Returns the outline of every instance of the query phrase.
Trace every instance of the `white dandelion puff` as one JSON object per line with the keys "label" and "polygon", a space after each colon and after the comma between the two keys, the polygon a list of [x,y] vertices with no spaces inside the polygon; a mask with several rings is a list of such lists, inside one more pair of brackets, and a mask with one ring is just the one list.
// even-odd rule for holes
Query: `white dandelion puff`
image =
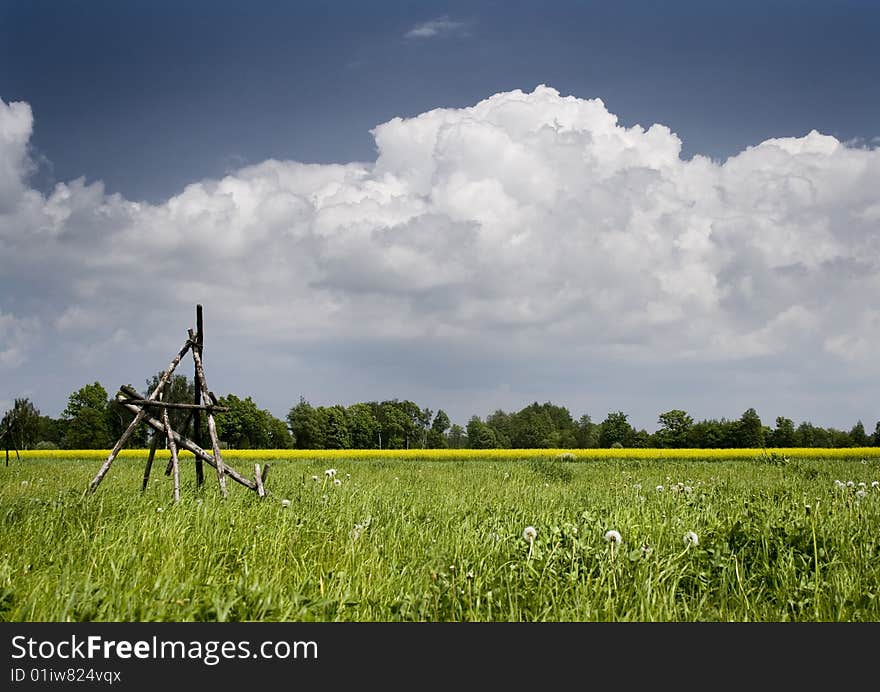
{"label": "white dandelion puff", "polygon": [[864,488],[866,487],[866,483],[864,482],[859,482],[858,485],[860,488]]}
{"label": "white dandelion puff", "polygon": [[330,468],[325,470],[324,475],[330,478],[334,478],[337,472],[335,468]]}
{"label": "white dandelion puff", "polygon": [[282,507],[288,507],[291,505],[291,501],[288,499],[283,499],[281,502]]}
{"label": "white dandelion puff", "polygon": [[320,478],[316,475],[312,475],[312,477],[311,477],[313,481],[318,481],[319,479]]}
{"label": "white dandelion puff", "polygon": [[535,540],[537,533],[535,527],[531,526],[527,526],[523,531],[522,536],[525,541],[531,544]]}
{"label": "white dandelion puff", "polygon": [[337,487],[342,485],[342,481],[338,478],[333,480],[334,485],[337,486]]}
{"label": "white dandelion puff", "polygon": [[849,479],[846,483],[846,485],[848,488],[852,488],[856,486],[855,485],[854,481],[850,480]]}
{"label": "white dandelion puff", "polygon": [[686,546],[696,546],[699,542],[698,536],[694,531],[689,531],[684,534],[683,541]]}
{"label": "white dandelion puff", "polygon": [[837,478],[834,482],[834,484],[837,488],[841,488],[845,487],[845,483],[844,483],[838,479]]}
{"label": "white dandelion puff", "polygon": [[663,492],[664,490],[664,486],[662,485],[657,485],[655,489],[658,492]]}
{"label": "white dandelion puff", "polygon": [[871,484],[871,487],[875,489],[880,488],[880,482],[876,481],[878,480],[873,480]]}
{"label": "white dandelion puff", "polygon": [[615,530],[609,530],[604,534],[604,538],[606,542],[611,543],[618,545],[622,542],[622,538],[620,533]]}
{"label": "white dandelion puff", "polygon": [[860,499],[866,497],[867,494],[865,490],[864,490],[859,489],[855,494],[856,497]]}
{"label": "white dandelion puff", "polygon": [[162,507],[157,507],[157,513],[161,513],[164,512],[164,508]]}
{"label": "white dandelion puff", "polygon": [[693,488],[690,486],[683,486],[683,492],[686,492],[684,493],[689,494],[693,492]]}

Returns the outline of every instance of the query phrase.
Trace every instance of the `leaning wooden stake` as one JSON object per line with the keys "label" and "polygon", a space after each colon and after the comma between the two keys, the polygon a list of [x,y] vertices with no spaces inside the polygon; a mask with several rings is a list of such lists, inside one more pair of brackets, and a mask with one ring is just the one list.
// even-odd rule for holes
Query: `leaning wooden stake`
{"label": "leaning wooden stake", "polygon": [[[218,480],[223,497],[227,496],[226,482],[223,468],[224,466],[222,459],[214,418],[210,410],[206,410],[206,415],[209,433],[211,439],[218,477]],[[205,377],[198,344],[194,343],[192,353],[195,364],[198,380],[196,384],[201,389],[202,397],[206,402],[210,402],[211,400]],[[194,334],[190,328],[189,333],[190,340],[194,342]]]}
{"label": "leaning wooden stake", "polygon": [[158,435],[154,433],[152,439],[149,453],[144,472],[141,493],[145,492],[148,486],[149,478],[158,443]]}
{"label": "leaning wooden stake", "polygon": [[[129,409],[137,413],[134,418],[109,454],[107,459],[91,482],[87,493],[94,493],[103,478],[109,470],[114,460],[139,423],[148,415],[145,407],[140,408],[133,407]],[[191,341],[188,339],[163,373],[157,386],[147,398],[153,400],[167,383],[172,373],[191,346]]]}
{"label": "leaning wooden stake", "polygon": [[167,445],[170,451],[173,470],[173,493],[174,503],[178,503],[180,498],[179,493],[179,467],[177,451],[177,447],[174,439],[174,435],[170,425],[169,417],[167,409],[163,409],[162,413]]}
{"label": "leaning wooden stake", "polygon": [[263,483],[263,477],[261,474],[260,464],[256,463],[254,466],[255,472],[255,481],[258,494],[261,497],[265,497],[265,491]]}

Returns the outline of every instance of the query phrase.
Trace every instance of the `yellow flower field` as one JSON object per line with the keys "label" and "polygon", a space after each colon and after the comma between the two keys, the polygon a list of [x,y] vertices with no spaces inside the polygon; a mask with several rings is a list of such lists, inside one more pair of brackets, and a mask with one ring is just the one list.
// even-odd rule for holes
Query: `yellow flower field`
{"label": "yellow flower field", "polygon": [[[223,457],[231,459],[282,460],[316,459],[341,460],[374,459],[378,458],[424,460],[468,460],[521,459],[557,457],[563,460],[584,461],[612,459],[660,460],[665,459],[688,460],[733,460],[769,457],[773,454],[791,459],[880,459],[880,447],[856,447],[852,448],[787,448],[669,449],[488,449],[328,450],[259,449],[253,450],[222,450]],[[21,453],[23,458],[103,460],[109,456],[109,450],[28,450]],[[125,449],[120,453],[119,458],[141,458],[148,454],[148,449]],[[170,458],[167,450],[157,450],[157,458]],[[192,457],[191,453],[182,451],[181,458]]]}

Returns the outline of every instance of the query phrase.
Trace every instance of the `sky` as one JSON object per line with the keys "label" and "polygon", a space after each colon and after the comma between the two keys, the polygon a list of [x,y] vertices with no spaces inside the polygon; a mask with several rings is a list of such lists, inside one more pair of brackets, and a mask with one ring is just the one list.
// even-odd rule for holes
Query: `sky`
{"label": "sky", "polygon": [[408,398],[463,425],[471,417],[548,401],[600,422],[610,411],[625,411],[634,426],[654,431],[660,412],[683,408],[696,419],[737,417],[752,406],[768,426],[779,416],[842,429],[879,420],[880,237],[880,4],[865,1],[625,2],[178,2],[0,0],[0,412],[26,396],[46,415],[59,416],[73,390],[99,380],[112,396],[121,383],[138,387],[167,365],[194,325],[196,303],[205,307],[205,374],[214,393],[247,396],[282,419],[301,396],[315,405]]}

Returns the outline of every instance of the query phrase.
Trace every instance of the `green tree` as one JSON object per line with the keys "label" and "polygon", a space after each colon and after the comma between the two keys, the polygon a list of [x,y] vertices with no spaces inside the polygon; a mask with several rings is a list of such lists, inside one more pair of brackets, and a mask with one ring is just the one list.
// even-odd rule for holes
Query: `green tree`
{"label": "green tree", "polygon": [[322,412],[323,432],[323,448],[328,449],[350,449],[352,444],[350,433],[348,427],[348,419],[346,409],[340,404],[325,408]]}
{"label": "green tree", "polygon": [[77,412],[75,416],[68,421],[63,447],[69,449],[107,449],[111,445],[107,425],[106,411],[101,411],[91,407],[82,407]]}
{"label": "green tree", "polygon": [[475,449],[490,449],[499,447],[497,437],[494,429],[481,420],[478,416],[474,415],[469,420],[467,424],[467,438],[469,443],[469,447]]}
{"label": "green tree", "polygon": [[462,449],[468,447],[468,440],[466,431],[460,424],[452,424],[447,435],[448,443],[448,447],[454,449]]}
{"label": "green tree", "polygon": [[218,437],[226,443],[231,449],[256,449],[267,448],[271,447],[270,424],[270,414],[260,409],[250,396],[242,399],[232,393],[218,399],[218,405],[227,408],[228,411],[217,412],[214,416]]}
{"label": "green tree", "polygon": [[869,439],[861,420],[858,420],[851,430],[849,434],[850,439],[853,446],[860,447],[869,446]]}
{"label": "green tree", "polygon": [[53,418],[49,416],[40,416],[39,431],[37,437],[39,441],[44,441],[53,443],[59,447],[61,446],[65,431],[65,424],[63,420],[59,418]]}
{"label": "green tree", "polygon": [[599,443],[601,448],[609,448],[616,442],[625,447],[631,446],[635,431],[628,421],[628,415],[621,411],[609,412],[602,424]]}
{"label": "green tree", "polygon": [[517,427],[516,414],[507,413],[500,409],[498,409],[486,417],[485,424],[489,426],[494,432],[495,446],[502,448],[509,448],[513,446],[513,440],[517,433]]}
{"label": "green tree", "polygon": [[377,449],[380,427],[372,407],[365,403],[357,403],[348,407],[346,412],[349,432],[352,448],[359,449]]}
{"label": "green tree", "polygon": [[600,424],[593,423],[589,414],[584,414],[579,418],[576,428],[576,440],[575,447],[584,449],[600,447],[599,442]]}
{"label": "green tree", "polygon": [[660,447],[669,448],[683,448],[688,446],[689,436],[694,424],[692,417],[683,410],[673,409],[659,415],[658,420],[660,426],[657,431],[656,438]]}
{"label": "green tree", "polygon": [[442,409],[438,409],[430,428],[428,432],[427,445],[428,448],[445,448],[449,445],[445,433],[451,427],[451,422],[448,416]]}
{"label": "green tree", "polygon": [[739,420],[736,430],[736,444],[733,446],[744,448],[756,448],[765,446],[764,434],[764,430],[759,416],[754,408],[748,408],[742,415]]}
{"label": "green tree", "polygon": [[515,417],[515,426],[514,435],[510,442],[514,448],[526,449],[533,448],[559,448],[559,435],[551,413],[544,407],[535,402],[518,412]]}
{"label": "green tree", "polygon": [[269,448],[274,449],[289,449],[293,447],[293,439],[286,423],[267,411],[264,411],[268,424]]}
{"label": "green tree", "polygon": [[287,423],[293,438],[294,446],[298,449],[321,449],[323,434],[319,413],[301,396],[299,403],[291,408],[287,416]]}
{"label": "green tree", "polygon": [[106,449],[111,445],[108,423],[108,396],[106,391],[98,381],[83,387],[70,395],[67,406],[62,414],[66,424],[66,431],[62,446],[68,449]]}
{"label": "green tree", "polygon": [[41,416],[39,411],[28,398],[15,398],[12,409],[7,411],[0,422],[0,434],[8,437],[4,442],[4,447],[8,446],[20,450],[25,450],[31,447],[38,441],[41,425]]}
{"label": "green tree", "polygon": [[770,446],[775,447],[784,448],[796,446],[796,432],[794,422],[790,419],[779,415],[776,419],[776,428],[772,430],[767,437],[767,442]]}

